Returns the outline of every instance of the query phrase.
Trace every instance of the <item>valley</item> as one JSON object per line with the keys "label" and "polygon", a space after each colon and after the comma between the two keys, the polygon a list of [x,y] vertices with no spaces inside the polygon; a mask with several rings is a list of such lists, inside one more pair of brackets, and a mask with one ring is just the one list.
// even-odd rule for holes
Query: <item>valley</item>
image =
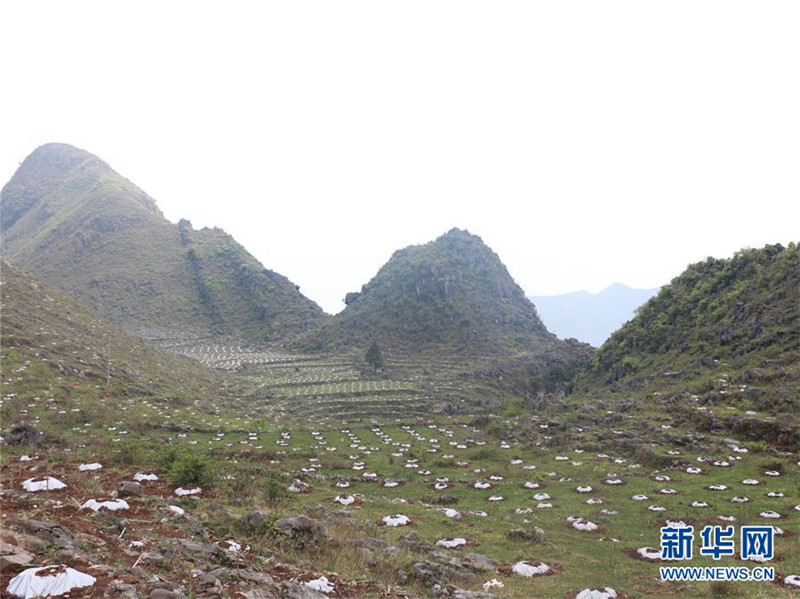
{"label": "valley", "polygon": [[[690,265],[597,348],[555,337],[499,258],[476,234],[453,228],[430,242],[399,249],[359,291],[348,293],[343,312],[328,316],[285,277],[263,266],[223,230],[168,223],[151,198],[96,157],[62,143],[37,149],[3,190],[3,257],[0,261],[2,328],[0,495],[0,586],[5,596],[150,599],[499,598],[795,597],[800,585],[800,249],[774,244]],[[665,581],[659,572],[662,566],[773,568],[774,581]],[[743,560],[738,532],[743,526],[772,527],[775,557]],[[662,559],[661,527],[676,531],[692,526],[696,552],[691,562]],[[702,529],[715,526],[735,528],[735,552],[717,559],[699,553]]]}

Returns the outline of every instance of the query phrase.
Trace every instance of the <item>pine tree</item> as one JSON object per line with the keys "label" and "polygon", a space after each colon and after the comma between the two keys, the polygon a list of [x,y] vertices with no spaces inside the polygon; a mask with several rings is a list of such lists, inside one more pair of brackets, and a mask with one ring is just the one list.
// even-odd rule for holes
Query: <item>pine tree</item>
{"label": "pine tree", "polygon": [[366,362],[373,367],[374,372],[383,367],[384,361],[381,350],[379,344],[375,340],[367,351],[365,357]]}

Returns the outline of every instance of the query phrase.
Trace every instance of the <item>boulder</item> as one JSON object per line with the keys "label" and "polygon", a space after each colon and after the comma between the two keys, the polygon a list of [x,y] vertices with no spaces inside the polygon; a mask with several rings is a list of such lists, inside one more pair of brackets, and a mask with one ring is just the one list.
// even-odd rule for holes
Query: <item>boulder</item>
{"label": "boulder", "polygon": [[523,540],[534,543],[543,543],[546,539],[546,534],[543,529],[534,526],[531,530],[517,529],[510,530],[506,535],[511,539]]}
{"label": "boulder", "polygon": [[41,438],[41,432],[34,427],[26,423],[22,423],[11,427],[4,436],[4,440],[7,445],[28,445],[37,446]]}
{"label": "boulder", "polygon": [[260,512],[252,512],[244,516],[238,521],[238,525],[241,530],[246,533],[255,534],[259,532],[266,524],[269,520],[268,516]]}
{"label": "boulder", "polygon": [[280,519],[275,522],[274,528],[282,534],[294,545],[299,548],[318,543],[328,538],[328,533],[327,526],[324,522],[310,518],[304,515],[300,515],[293,517]]}
{"label": "boulder", "polygon": [[468,590],[456,589],[451,596],[455,599],[496,599],[496,595],[487,592],[481,591],[472,591]]}
{"label": "boulder", "polygon": [[461,559],[464,565],[475,570],[486,571],[494,571],[496,568],[493,562],[489,558],[484,555],[476,553],[468,553]]}
{"label": "boulder", "polygon": [[143,494],[143,489],[141,483],[134,481],[120,481],[117,486],[117,492],[119,497],[141,497]]}
{"label": "boulder", "polygon": [[15,572],[33,566],[34,562],[34,556],[22,548],[5,542],[0,539],[0,571],[5,572]]}
{"label": "boulder", "polygon": [[106,599],[138,599],[139,596],[136,585],[127,583],[115,579],[104,591],[102,596]]}
{"label": "boulder", "polygon": [[279,584],[279,595],[280,599],[329,599],[327,595],[321,592],[315,590],[298,581],[288,580]]}

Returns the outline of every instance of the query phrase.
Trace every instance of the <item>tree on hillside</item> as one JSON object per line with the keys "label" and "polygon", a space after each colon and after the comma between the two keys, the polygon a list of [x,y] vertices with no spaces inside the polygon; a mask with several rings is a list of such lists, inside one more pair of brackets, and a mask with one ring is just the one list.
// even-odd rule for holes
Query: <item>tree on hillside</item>
{"label": "tree on hillside", "polygon": [[383,367],[384,361],[380,347],[376,340],[372,344],[367,351],[365,357],[366,362],[373,367],[374,372]]}

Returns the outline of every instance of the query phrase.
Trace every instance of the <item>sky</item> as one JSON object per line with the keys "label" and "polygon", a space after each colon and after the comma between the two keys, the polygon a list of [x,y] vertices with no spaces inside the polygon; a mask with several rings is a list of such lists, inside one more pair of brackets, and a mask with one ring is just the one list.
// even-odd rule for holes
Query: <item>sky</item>
{"label": "sky", "polygon": [[800,239],[800,2],[713,1],[541,2],[404,1],[318,2],[9,1],[0,3],[0,185],[32,150],[47,142],[66,142],[94,153],[147,192],[171,221],[187,217],[195,227],[218,226],[230,233],[267,267],[286,275],[329,313],[341,310],[345,293],[360,289],[398,248],[430,241],[455,226],[482,236],[529,295],[546,295],[586,289],[595,292],[617,281],[639,289],[663,286],[692,263],[710,256],[727,257],[742,248]]}

